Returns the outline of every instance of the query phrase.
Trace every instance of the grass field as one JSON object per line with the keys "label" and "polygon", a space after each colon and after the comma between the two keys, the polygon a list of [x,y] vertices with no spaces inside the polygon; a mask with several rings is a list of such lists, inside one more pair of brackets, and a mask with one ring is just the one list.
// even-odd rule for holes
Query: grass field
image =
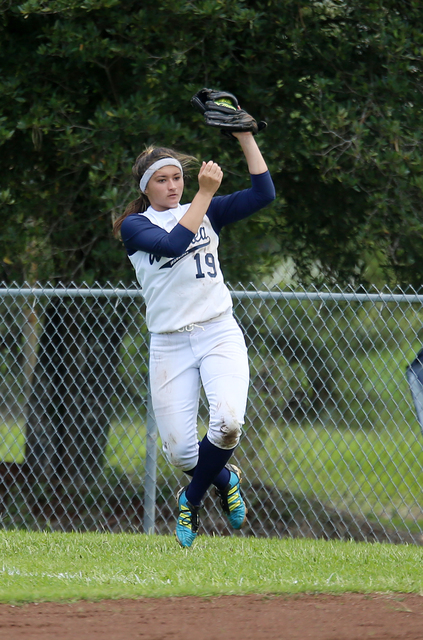
{"label": "grass field", "polygon": [[[402,429],[392,420],[374,430],[354,430],[319,424],[279,427],[271,424],[262,435],[261,447],[248,447],[255,450],[253,454],[241,444],[240,455],[252,460],[251,469],[247,464],[243,473],[260,477],[265,484],[314,499],[341,509],[364,514],[368,517],[401,527],[405,522],[410,531],[420,530],[422,524],[423,486],[419,480],[423,475],[422,441],[419,429]],[[145,445],[145,423],[140,421],[112,425],[106,452],[107,467],[115,469],[117,474],[125,474],[142,479],[144,475]],[[24,458],[25,437],[23,426],[2,424],[0,428],[0,460],[22,462]],[[158,459],[159,473],[170,482],[176,483],[172,470],[161,455]]]}
{"label": "grass field", "polygon": [[281,489],[288,487],[294,492],[300,492],[341,508],[347,505],[354,511],[359,509],[368,514],[393,518],[398,515],[406,520],[411,514],[421,518],[421,506],[423,502],[423,485],[417,480],[423,476],[422,446],[418,431],[401,432],[392,421],[382,430],[368,431],[361,430],[357,431],[318,426],[305,428],[287,427],[282,433],[274,428],[268,432],[254,462],[256,469],[270,469],[270,483]]}
{"label": "grass field", "polygon": [[284,593],[402,592],[423,594],[423,548],[415,546],[305,540],[214,537],[199,536],[192,549],[181,549],[172,536],[86,533],[30,533],[16,532],[0,532],[0,602],[13,603],[86,599],[152,597],[197,595],[204,596],[257,593],[279,594]]}
{"label": "grass field", "polygon": [[[248,327],[259,309],[263,323],[263,333],[250,348],[252,381],[245,434],[236,455],[249,461],[242,466],[247,481],[257,479],[267,486],[361,516],[415,532],[423,529],[423,487],[420,479],[423,475],[422,438],[404,371],[421,346],[423,314],[419,305],[401,308],[396,304],[330,302],[293,301],[286,303],[276,302],[237,308]],[[145,330],[125,335],[122,350],[121,376],[124,386],[139,403],[112,417],[105,455],[106,477],[128,477],[140,486],[145,473],[146,444],[145,409],[139,395],[144,388],[147,369]],[[310,392],[310,380],[318,369],[326,380],[330,394],[324,407],[318,413],[311,411],[288,422],[270,410],[273,406],[269,400],[286,401],[294,389]],[[0,424],[0,461],[23,463],[25,455],[25,424],[21,421]],[[288,362],[274,340],[284,332],[302,346],[294,360]],[[158,460],[158,484],[169,486],[171,492],[180,480],[160,454]],[[275,388],[254,387],[254,376],[259,377],[270,367],[270,379],[277,383]]]}
{"label": "grass field", "polygon": [[[393,420],[383,427],[373,431],[341,429],[331,426],[315,425],[290,426],[280,429],[273,425],[268,428],[255,455],[255,474],[267,467],[274,470],[269,474],[272,485],[288,488],[325,500],[329,496],[336,505],[341,498],[349,494],[360,508],[379,511],[385,507],[398,508],[407,504],[423,504],[423,486],[416,480],[423,475],[422,442],[419,430],[401,430]],[[106,452],[107,466],[116,468],[119,473],[138,474],[142,477],[144,473],[145,447],[145,426],[143,422],[112,425]],[[0,423],[0,460],[21,463],[24,459],[25,440],[24,425],[10,425]],[[165,475],[172,471],[160,456],[161,472]]]}

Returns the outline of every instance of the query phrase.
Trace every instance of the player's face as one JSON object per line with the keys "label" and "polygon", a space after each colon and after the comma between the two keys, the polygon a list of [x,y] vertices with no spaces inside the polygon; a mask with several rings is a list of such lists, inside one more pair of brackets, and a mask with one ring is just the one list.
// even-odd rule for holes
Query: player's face
{"label": "player's face", "polygon": [[183,175],[179,169],[173,165],[169,165],[161,168],[155,172],[149,181],[147,186],[145,192],[149,199],[152,208],[158,211],[164,211],[168,209],[177,207],[182,196],[184,185]]}

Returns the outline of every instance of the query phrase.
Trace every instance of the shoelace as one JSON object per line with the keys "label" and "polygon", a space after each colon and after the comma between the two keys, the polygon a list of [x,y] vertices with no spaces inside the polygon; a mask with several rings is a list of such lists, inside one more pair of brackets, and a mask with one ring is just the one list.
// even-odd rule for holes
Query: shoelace
{"label": "shoelace", "polygon": [[241,505],[241,497],[239,493],[240,484],[238,479],[238,481],[232,488],[225,490],[220,491],[216,489],[216,494],[220,499],[220,503],[222,508],[224,512],[228,515],[236,508]]}
{"label": "shoelace", "polygon": [[198,509],[192,508],[182,505],[181,510],[179,516],[179,523],[183,526],[187,527],[189,529],[194,533],[198,531],[199,526],[199,522]]}

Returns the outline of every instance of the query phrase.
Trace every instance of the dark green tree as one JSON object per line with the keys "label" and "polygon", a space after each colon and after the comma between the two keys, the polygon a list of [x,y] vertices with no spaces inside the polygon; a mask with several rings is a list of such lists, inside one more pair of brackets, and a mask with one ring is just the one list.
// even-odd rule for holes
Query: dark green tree
{"label": "dark green tree", "polygon": [[[19,5],[14,1],[0,3],[1,18],[0,85],[0,195],[2,206],[0,249],[5,280],[78,281],[132,281],[133,275],[121,246],[111,235],[111,218],[137,195],[129,172],[133,161],[145,145],[153,142],[173,146],[203,159],[218,159],[226,173],[221,193],[248,186],[244,164],[236,144],[203,126],[201,117],[189,107],[189,97],[202,86],[225,88],[237,94],[243,107],[270,125],[258,140],[271,169],[278,195],[274,205],[222,233],[222,264],[230,282],[256,280],[284,256],[294,258],[299,277],[307,282],[317,264],[320,279],[330,282],[367,282],[377,276],[377,282],[420,285],[423,274],[420,257],[423,247],[422,196],[422,9],[418,0],[375,0],[365,5],[357,0],[285,0],[221,0],[124,1],[110,0],[31,0]],[[194,175],[186,197],[193,193],[197,182]]]}

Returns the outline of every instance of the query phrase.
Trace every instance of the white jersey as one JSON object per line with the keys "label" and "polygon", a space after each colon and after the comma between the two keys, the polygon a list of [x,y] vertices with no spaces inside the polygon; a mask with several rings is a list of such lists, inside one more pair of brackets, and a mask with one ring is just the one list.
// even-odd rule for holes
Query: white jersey
{"label": "white jersey", "polygon": [[[137,251],[128,257],[134,267],[137,279],[142,288],[147,310],[146,315],[147,328],[154,333],[164,333],[173,332],[185,326],[210,320],[230,311],[232,304],[231,295],[224,282],[218,258],[219,239],[206,214],[197,233],[184,253],[180,256],[172,258],[161,257],[141,251]],[[151,206],[143,213],[151,222],[169,232],[173,229],[191,205],[186,204],[161,212],[155,211]]]}

